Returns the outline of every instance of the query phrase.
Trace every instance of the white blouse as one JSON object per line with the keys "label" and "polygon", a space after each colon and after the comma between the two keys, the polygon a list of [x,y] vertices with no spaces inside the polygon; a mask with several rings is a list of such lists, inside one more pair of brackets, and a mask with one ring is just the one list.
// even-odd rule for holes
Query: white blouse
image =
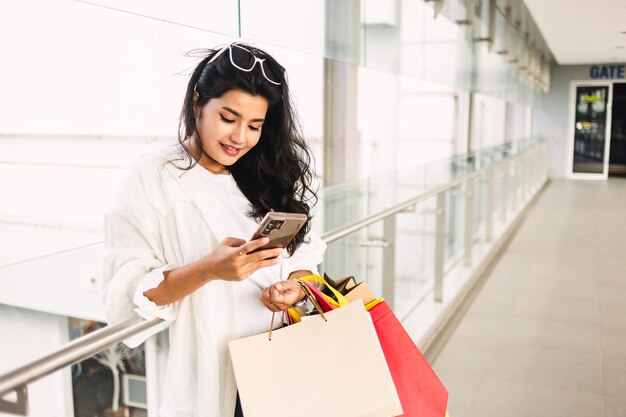
{"label": "white blouse", "polygon": [[234,415],[236,385],[227,344],[231,340],[268,331],[272,313],[259,301],[262,290],[280,280],[285,280],[293,270],[309,270],[317,274],[317,265],[321,263],[326,246],[317,235],[311,234],[291,257],[284,256],[280,264],[258,270],[242,282],[212,281],[188,296],[172,304],[159,307],[144,296],[144,292],[159,285],[165,272],[195,261],[206,255],[228,236],[249,240],[258,224],[246,215],[250,204],[237,186],[231,175],[215,175],[198,165],[187,171],[177,168],[187,164],[175,147],[141,157],[128,171],[104,219],[105,249],[103,264],[105,310],[108,322],[115,324],[139,315],[147,319],[158,317],[166,320],[166,324],[146,331],[125,341],[132,348],[169,324],[170,347],[164,396],[160,413],[161,417],[230,417]]}

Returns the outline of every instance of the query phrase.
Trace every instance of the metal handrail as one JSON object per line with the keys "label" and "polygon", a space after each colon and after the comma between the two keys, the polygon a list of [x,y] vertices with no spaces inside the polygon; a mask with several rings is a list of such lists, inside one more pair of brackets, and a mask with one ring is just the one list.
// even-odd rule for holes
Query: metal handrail
{"label": "metal handrail", "polygon": [[120,342],[127,338],[153,327],[163,322],[160,318],[148,320],[137,317],[121,323],[105,327],[74,340],[53,353],[18,368],[0,377],[0,396],[13,391],[17,387],[31,383],[55,371],[90,357],[112,345]]}
{"label": "metal handrail", "polygon": [[530,152],[534,148],[526,148],[522,151],[514,155],[482,168],[477,171],[466,174],[442,185],[436,187],[419,195],[364,219],[345,226],[340,227],[322,234],[321,238],[327,243],[337,240],[360,229],[382,220],[387,217],[397,214],[418,203],[422,202],[439,194],[455,187],[469,180],[482,175],[486,172],[496,169],[512,160]]}
{"label": "metal handrail", "polygon": [[[138,317],[115,325],[110,325],[74,340],[58,350],[52,353],[3,375],[0,375],[0,397],[5,395],[60,369],[88,358],[109,346],[121,341],[164,322],[159,318],[148,320]],[[516,154],[473,172],[464,175],[451,181],[364,219],[322,234],[321,238],[326,243],[330,243],[365,227],[401,212],[414,205],[455,187],[467,181],[499,167],[532,151],[535,147],[528,147]]]}

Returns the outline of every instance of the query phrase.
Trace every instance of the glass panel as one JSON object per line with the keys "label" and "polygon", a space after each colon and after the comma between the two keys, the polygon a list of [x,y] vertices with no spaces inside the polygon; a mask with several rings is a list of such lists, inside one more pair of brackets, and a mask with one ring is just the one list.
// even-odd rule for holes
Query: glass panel
{"label": "glass panel", "polygon": [[[25,245],[24,253],[29,260],[0,266],[0,304],[56,314],[60,316],[93,318],[104,321],[104,310],[101,295],[101,267],[103,243],[95,243],[71,250],[65,250],[61,247],[53,253],[33,258],[37,252],[29,253]],[[48,234],[40,238],[52,247],[54,242]],[[37,249],[41,249],[36,240],[31,244]]]}
{"label": "glass panel", "polygon": [[399,214],[396,219],[396,275],[394,309],[399,318],[403,318],[432,291],[434,284],[434,259],[436,216],[428,213],[436,206],[436,199],[432,198],[417,205],[414,212]]}
{"label": "glass panel", "polygon": [[474,187],[475,191],[473,200],[474,208],[474,230],[473,228],[474,241],[480,241],[484,240],[486,233],[485,222],[486,218],[487,198],[487,185],[485,179],[481,176],[476,177]]}
{"label": "glass panel", "polygon": [[465,27],[457,25],[453,22],[441,18],[425,22],[425,34],[424,57],[426,64],[425,79],[438,83],[455,86],[462,89],[468,89],[471,84],[470,74],[472,65],[471,60],[472,48],[465,38]]}
{"label": "glass panel", "polygon": [[502,205],[502,195],[503,179],[503,175],[502,166],[501,168],[496,169],[493,176],[493,193],[493,217],[494,223],[500,220],[499,213],[501,213]]}
{"label": "glass panel", "polygon": [[[424,2],[418,2],[403,0],[402,5],[400,36],[400,59],[399,70],[403,75],[463,89],[469,89],[471,81],[471,50],[465,38],[465,27],[458,25],[452,20],[442,15],[433,20],[433,9]],[[465,7],[459,3],[446,1],[444,4],[446,13],[465,18]],[[381,40],[378,43],[383,50],[378,55],[385,53],[393,54],[394,50]],[[368,53],[368,66],[373,62],[369,58],[372,54]],[[368,32],[368,44],[372,38]]]}
{"label": "glass panel", "polygon": [[[241,26],[241,37],[248,39],[252,39],[256,42],[261,42],[319,56],[325,56],[325,1],[303,2],[295,2],[287,0],[268,0],[264,1],[240,0]],[[347,15],[342,17],[348,19]]]}
{"label": "glass panel", "polygon": [[229,0],[217,2],[210,2],[198,0],[180,0],[175,5],[171,2],[166,0],[135,0],[131,2],[120,0],[88,0],[82,2],[117,10],[158,20],[177,24],[201,30],[235,37],[240,35],[239,18],[239,0]]}
{"label": "glass panel", "polygon": [[443,2],[443,6],[441,10],[441,16],[444,16],[448,19],[456,24],[456,22],[464,22],[467,18],[467,14],[466,5],[473,3],[469,0],[446,0]]}
{"label": "glass panel", "polygon": [[[530,142],[521,144],[510,142],[475,153],[448,158],[408,167],[369,178],[324,188],[320,193],[320,198],[324,203],[317,220],[323,219],[325,232],[341,227],[382,211],[419,194],[481,168],[490,166],[530,146]],[[436,216],[431,213],[436,206],[436,198],[417,204],[415,211],[396,214],[396,256],[395,311],[400,318],[409,313],[433,289]],[[354,275],[358,281],[365,280],[377,294],[382,294],[383,267],[382,262],[383,250],[379,243],[383,235],[383,222],[381,221],[329,244],[322,269],[332,277]],[[464,193],[466,189],[462,186],[451,192],[446,201],[446,224],[445,271],[449,271],[462,260],[464,248],[465,211],[467,202]],[[475,195],[471,200],[474,205],[474,241],[484,240],[487,190],[486,178],[475,179]],[[494,213],[500,208],[501,179],[496,173],[494,187]]]}
{"label": "glass panel", "polygon": [[572,173],[589,173],[602,174],[604,169],[604,159],[606,136],[607,108],[609,86],[578,86],[576,90],[574,140],[573,163]]}
{"label": "glass panel", "polygon": [[446,231],[445,254],[445,263],[444,272],[448,271],[456,265],[463,255],[464,215],[466,200],[464,186],[458,186],[448,192],[446,200]]}
{"label": "glass panel", "polygon": [[509,53],[508,56],[508,62],[512,64],[517,64],[519,56],[518,57],[519,41],[518,31],[516,27],[511,25],[509,28],[509,39],[508,48]]}
{"label": "glass panel", "polygon": [[[133,416],[141,416],[146,415],[147,403],[147,397],[145,381],[146,371],[144,345],[131,349],[122,343],[118,343],[71,367],[73,400],[75,417],[108,417],[128,415]],[[94,321],[69,318],[71,340],[80,337],[105,326],[106,324]]]}
{"label": "glass panel", "polygon": [[502,55],[506,53],[507,47],[507,40],[506,21],[506,17],[504,13],[500,8],[496,8],[495,21],[495,36],[493,50],[498,54]]}
{"label": "glass panel", "polygon": [[[103,213],[120,179],[124,173],[123,169],[107,168],[89,169],[82,166],[68,166],[67,162],[55,159],[59,154],[70,153],[82,156],[84,149],[81,144],[70,141],[63,147],[56,141],[21,139],[4,143],[9,160],[16,160],[17,163],[0,164],[0,193],[4,198],[0,199],[0,266],[14,264],[97,243],[102,240],[101,228]],[[91,153],[106,153],[107,149],[100,147],[90,148]],[[33,158],[22,163],[17,154],[28,155]],[[45,164],[45,154],[53,160],[50,165]],[[88,196],[83,199],[76,196]]]}
{"label": "glass panel", "polygon": [[[366,32],[366,27],[363,20],[365,7],[361,1],[330,1],[325,4],[330,7],[325,10],[325,52],[324,56],[327,58],[358,65],[358,64],[365,64],[363,51],[365,46]],[[299,18],[298,21],[303,20]]]}
{"label": "glass panel", "polygon": [[[390,2],[382,0],[364,0],[364,32],[365,36],[364,41],[365,52],[363,63],[369,68],[380,70],[395,74],[399,73],[401,62],[400,48],[401,44],[401,32],[400,28],[401,22],[398,9],[399,2]],[[416,16],[411,16],[412,20]]]}
{"label": "glass panel", "polygon": [[484,39],[489,37],[489,4],[490,0],[475,0],[475,22],[473,26],[475,38]]}

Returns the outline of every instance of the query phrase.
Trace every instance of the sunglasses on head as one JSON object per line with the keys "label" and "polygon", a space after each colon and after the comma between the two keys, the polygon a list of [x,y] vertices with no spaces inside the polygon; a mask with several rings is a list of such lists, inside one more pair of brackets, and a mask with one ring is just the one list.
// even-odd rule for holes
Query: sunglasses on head
{"label": "sunglasses on head", "polygon": [[281,85],[280,79],[272,69],[265,65],[265,58],[259,58],[251,51],[235,43],[230,44],[225,46],[216,53],[207,63],[208,65],[215,61],[227,51],[228,51],[231,64],[238,69],[245,72],[251,72],[255,67],[258,62],[259,64],[264,78],[271,83],[275,85]]}

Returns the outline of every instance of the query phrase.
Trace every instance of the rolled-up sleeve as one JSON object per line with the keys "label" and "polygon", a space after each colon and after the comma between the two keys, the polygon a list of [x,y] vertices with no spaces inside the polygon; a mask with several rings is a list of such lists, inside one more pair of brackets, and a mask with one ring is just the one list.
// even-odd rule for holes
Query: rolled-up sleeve
{"label": "rolled-up sleeve", "polygon": [[317,266],[322,263],[324,254],[326,250],[326,245],[317,234],[310,232],[306,237],[304,242],[295,252],[292,256],[285,256],[281,263],[281,279],[286,280],[292,272],[300,270],[309,270],[314,274],[318,274]]}
{"label": "rolled-up sleeve", "polygon": [[[105,315],[109,324],[115,324],[140,316],[148,320],[159,317],[167,322],[175,321],[177,314],[178,302],[162,306],[158,306],[142,294],[149,289],[157,287],[164,280],[164,273],[179,266],[166,262],[162,252],[158,228],[149,221],[147,216],[140,216],[128,210],[112,209],[105,216],[104,222],[105,248],[103,256],[103,271]],[[129,346],[137,346],[150,336],[162,330],[164,326],[157,326],[125,341]]]}

